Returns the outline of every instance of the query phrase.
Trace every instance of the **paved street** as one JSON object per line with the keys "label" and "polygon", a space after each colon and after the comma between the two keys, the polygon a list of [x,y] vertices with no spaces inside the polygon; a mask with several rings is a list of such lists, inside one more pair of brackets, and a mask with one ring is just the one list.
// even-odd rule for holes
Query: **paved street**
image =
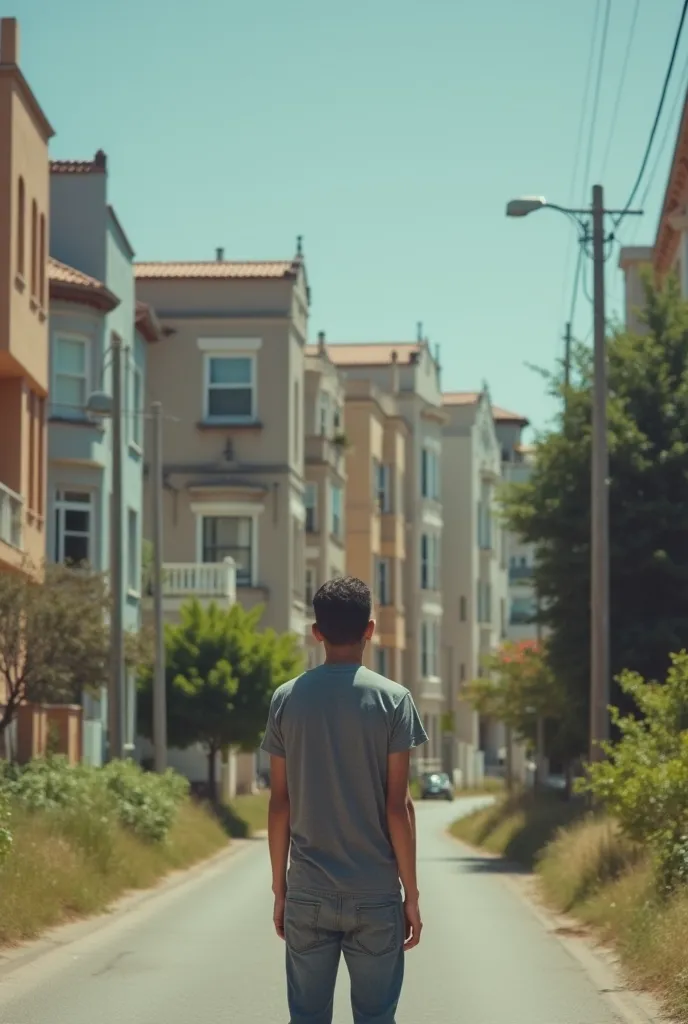
{"label": "paved street", "polygon": [[[89,936],[67,944],[0,979],[0,1021],[4,1024],[185,1024],[287,1024],[281,963],[284,949],[272,932],[267,843],[256,839],[231,858],[185,884],[147,901]],[[407,981],[398,1019],[400,1024],[612,1024],[615,1017],[580,967],[500,879],[493,863],[465,855],[443,830],[458,812],[459,803],[418,805],[420,880],[425,927],[422,945],[408,956]],[[350,1021],[346,979],[342,970],[335,1011],[335,1024]]]}

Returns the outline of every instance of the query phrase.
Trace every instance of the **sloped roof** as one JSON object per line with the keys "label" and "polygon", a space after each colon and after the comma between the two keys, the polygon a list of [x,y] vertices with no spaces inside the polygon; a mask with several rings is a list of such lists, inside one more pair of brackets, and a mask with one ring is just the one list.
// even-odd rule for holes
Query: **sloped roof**
{"label": "sloped roof", "polygon": [[143,262],[135,264],[135,275],[138,280],[193,279],[215,280],[220,279],[275,279],[296,277],[299,265],[292,261],[243,261],[213,260],[213,261],[183,262]]}
{"label": "sloped roof", "polygon": [[[446,406],[464,406],[476,404],[481,396],[481,392],[471,391],[464,392],[448,392],[443,394],[443,404]],[[493,417],[496,422],[511,422],[525,426],[529,424],[528,418],[518,413],[512,412],[501,407],[493,405],[492,410]]]}
{"label": "sloped roof", "polygon": [[385,366],[392,362],[392,354],[396,352],[398,365],[410,365],[420,353],[422,346],[419,342],[396,342],[394,343],[341,343],[327,344],[327,351],[333,363],[339,366]]}
{"label": "sloped roof", "polygon": [[104,312],[109,312],[118,306],[120,301],[102,282],[50,256],[48,267],[48,274],[51,298],[83,303],[94,307]]}

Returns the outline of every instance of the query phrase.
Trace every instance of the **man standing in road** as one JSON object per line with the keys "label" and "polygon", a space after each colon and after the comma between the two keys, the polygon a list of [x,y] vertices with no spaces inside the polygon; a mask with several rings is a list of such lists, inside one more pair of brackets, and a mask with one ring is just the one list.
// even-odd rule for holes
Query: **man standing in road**
{"label": "man standing in road", "polygon": [[324,584],[314,596],[314,637],[325,646],[325,663],[280,687],[274,694],[262,748],[271,755],[271,786],[269,840],[273,880],[275,929],[286,942],[287,989],[291,1024],[332,1024],[335,981],[342,952],[350,975],[353,1016],[356,1024],[394,1024],[404,974],[404,953],[418,944],[422,930],[416,872],[415,816],[409,789],[410,751],[428,740],[408,690],[362,666],[363,651],[374,630],[370,589],[360,579],[339,576]]}

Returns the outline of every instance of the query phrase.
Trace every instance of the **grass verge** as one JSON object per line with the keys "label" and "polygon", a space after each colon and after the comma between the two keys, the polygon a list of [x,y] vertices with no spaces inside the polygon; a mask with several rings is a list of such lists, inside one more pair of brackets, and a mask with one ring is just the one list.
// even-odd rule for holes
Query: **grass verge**
{"label": "grass verge", "polygon": [[248,838],[259,832],[267,830],[268,822],[268,809],[270,796],[269,789],[253,794],[239,795],[228,804],[223,805],[218,811],[221,822],[230,836],[237,838]]}
{"label": "grass verge", "polygon": [[450,831],[455,837],[537,871],[542,897],[552,909],[574,915],[604,941],[615,945],[633,986],[651,991],[662,1000],[664,1010],[682,1024],[688,1024],[688,971],[685,964],[688,945],[688,892],[684,888],[669,899],[659,896],[645,850],[625,839],[614,822],[606,818],[587,814],[580,803],[566,804],[554,797],[538,800],[523,796],[504,800],[455,822]]}
{"label": "grass verge", "polygon": [[12,817],[13,844],[10,853],[0,866],[0,947],[36,937],[46,929],[73,919],[102,911],[126,891],[150,887],[171,870],[187,867],[221,850],[227,843],[227,835],[218,821],[199,805],[187,800],[181,804],[167,838],[161,842],[146,842],[120,826],[104,833],[90,827],[87,813],[66,815],[56,811],[32,813],[16,810]]}

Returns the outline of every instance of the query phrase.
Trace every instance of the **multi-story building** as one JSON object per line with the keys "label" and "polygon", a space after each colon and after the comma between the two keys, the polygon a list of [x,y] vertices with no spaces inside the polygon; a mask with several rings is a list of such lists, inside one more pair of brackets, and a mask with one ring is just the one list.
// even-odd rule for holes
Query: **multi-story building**
{"label": "multi-story building", "polygon": [[228,556],[236,563],[237,599],[245,606],[265,605],[262,625],[305,635],[304,367],[309,301],[305,269],[300,256],[288,261],[241,263],[225,260],[220,249],[217,260],[203,263],[141,263],[136,266],[137,297],[156,309],[166,340],[149,351],[148,401],[161,401],[164,412],[164,562],[184,566],[189,597],[197,593],[202,566],[221,565]]}
{"label": "multi-story building", "polygon": [[[506,634],[507,620],[506,539],[496,517],[496,491],[501,479],[501,447],[498,441],[489,393],[486,388],[479,392],[454,392],[443,395],[444,408],[447,415],[443,440],[443,498],[445,521],[453,525],[444,531],[442,557],[444,572],[444,640],[458,697],[462,684],[476,678],[482,673],[486,656],[497,649]],[[460,768],[464,781],[470,785],[480,778],[485,767],[497,764],[503,758],[504,734],[500,723],[481,719],[467,702],[459,699],[456,704],[454,729],[458,747],[453,763]]]}
{"label": "multi-story building", "polygon": [[[413,693],[429,737],[428,747],[415,765],[420,770],[442,764],[443,735],[442,721],[447,695],[445,688],[446,676],[441,638],[442,611],[441,551],[443,520],[441,481],[442,426],[445,418],[442,408],[438,360],[432,356],[427,341],[382,344],[334,344],[328,347],[329,356],[345,375],[347,392],[346,432],[351,441],[347,506],[353,516],[355,504],[362,504],[356,523],[350,523],[347,542],[350,551],[356,529],[371,531],[370,557],[379,559],[374,570],[383,574],[397,566],[397,576],[403,576],[403,620],[406,633],[402,681]],[[382,450],[371,440],[379,431],[358,424],[370,422],[370,412],[357,412],[357,406],[370,411],[381,393],[394,398],[388,419],[405,421],[403,479],[393,483],[394,470],[386,478],[384,469],[367,472],[368,482],[358,468],[356,430],[369,431],[371,442],[357,442],[384,466],[399,462],[400,428],[382,432]],[[398,504],[393,504],[391,512],[377,517],[371,511],[381,492],[389,491],[394,502],[394,487],[400,499],[403,494],[406,537],[402,541]],[[390,619],[381,632],[382,647],[387,647],[396,637],[398,651],[401,615],[390,606],[389,614],[381,607],[383,624]],[[360,555],[361,572],[369,562],[365,547]],[[349,571],[356,573],[354,556],[346,562]],[[379,593],[380,581],[374,581],[375,588]],[[361,487],[360,496],[352,488]],[[379,528],[380,541],[374,536]]]}
{"label": "multi-story building", "polygon": [[305,581],[304,590],[306,609],[306,638],[309,666],[321,663],[323,655],[322,648],[313,641],[311,630],[313,621],[312,602],[315,592],[326,580],[346,573],[346,530],[348,521],[345,506],[346,482],[346,443],[344,416],[345,391],[341,376],[328,356],[323,335],[319,334],[317,346],[309,345],[305,351],[305,397],[304,420],[305,442],[305,488],[304,492],[306,543]]}
{"label": "multi-story building", "polygon": [[[143,485],[143,431],[146,360],[148,343],[159,338],[153,314],[135,303],[133,250],[107,197],[107,156],[100,150],[93,160],[51,162],[50,375],[48,498],[48,558],[58,562],[88,563],[98,571],[106,572],[110,569],[113,440],[110,420],[93,418],[87,410],[89,396],[96,391],[112,391],[112,341],[121,345],[122,387],[123,544],[125,581],[123,620],[125,630],[136,631],[140,628]],[[103,692],[99,701],[84,696],[86,731],[92,759],[99,744],[93,730],[107,721],[107,694]],[[135,739],[135,677],[127,673],[125,701],[126,731],[124,742],[130,749]]]}
{"label": "multi-story building", "polygon": [[49,230],[49,175],[48,142],[54,133],[19,67],[19,27],[15,18],[0,19],[0,570],[39,569],[45,552],[46,470],[45,410],[48,387],[48,298],[47,265]]}

